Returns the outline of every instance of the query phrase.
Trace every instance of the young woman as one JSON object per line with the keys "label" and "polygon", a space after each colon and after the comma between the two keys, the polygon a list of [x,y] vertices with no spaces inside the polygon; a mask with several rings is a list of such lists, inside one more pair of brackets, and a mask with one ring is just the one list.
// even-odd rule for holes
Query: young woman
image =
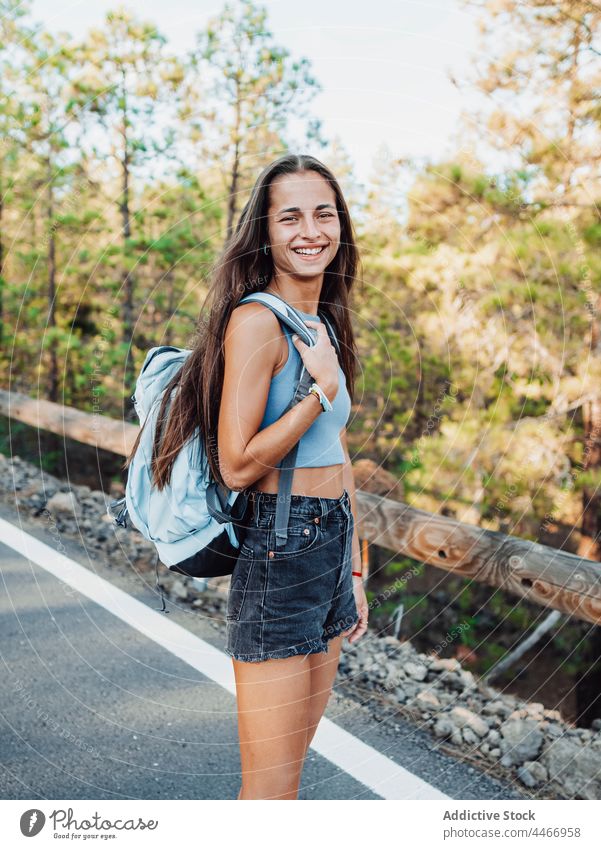
{"label": "young woman", "polygon": [[[306,752],[326,706],[337,669],[343,636],[355,643],[367,628],[367,604],[361,577],[359,543],[354,524],[355,490],[346,440],[346,427],[351,405],[354,347],[348,302],[358,259],[348,209],[337,181],[325,166],[310,156],[285,156],[268,166],[258,178],[234,236],[241,257],[261,257],[264,286],[250,285],[243,294],[258,289],[276,294],[297,309],[318,337],[313,348],[285,331],[269,308],[255,302],[233,306],[224,333],[225,368],[218,429],[219,464],[226,486],[249,493],[248,527],[231,582],[227,616],[227,651],[232,657],[236,681],[242,769],[241,799],[296,799]],[[279,476],[277,464],[300,438],[293,481],[288,538],[283,548],[276,548],[274,526]],[[333,408],[325,411],[317,394],[311,393],[282,416],[295,390],[294,377],[299,356]],[[327,309],[341,347],[342,367],[317,309]]]}
{"label": "young woman", "polygon": [[[182,445],[199,427],[214,479],[233,490],[246,490],[249,497],[242,546],[231,579],[227,613],[227,649],[232,658],[236,682],[242,777],[239,799],[296,799],[305,757],[332,690],[343,638],[355,643],[367,629],[368,607],[362,583],[359,544],[353,515],[356,511],[354,482],[345,433],[353,394],[356,354],[348,303],[359,260],[351,220],[340,187],[328,168],[311,156],[286,155],[272,163],[259,175],[234,231],[212,271],[207,320],[199,324],[198,340],[175,382],[179,386],[160,436],[155,437],[154,482],[160,487],[169,481],[172,465]],[[313,348],[292,337],[268,308],[258,303],[238,304],[251,291],[270,291],[298,309],[318,336]],[[299,439],[286,544],[276,547],[274,526],[280,462]],[[319,388],[283,413],[293,396],[299,356]],[[340,346],[341,363],[317,311],[327,311]]]}

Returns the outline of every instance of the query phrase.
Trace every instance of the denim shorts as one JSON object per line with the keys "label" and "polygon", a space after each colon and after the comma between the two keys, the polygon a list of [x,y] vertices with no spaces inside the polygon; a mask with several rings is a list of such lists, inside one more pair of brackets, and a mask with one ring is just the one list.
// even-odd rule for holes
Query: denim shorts
{"label": "denim shorts", "polygon": [[225,653],[240,661],[257,661],[323,652],[327,652],[329,640],[352,628],[359,618],[354,596],[351,559],[354,524],[349,493],[346,488],[338,499],[292,494],[287,542],[275,549],[275,515],[278,495],[250,489],[240,552],[231,577],[226,616],[227,640]]}

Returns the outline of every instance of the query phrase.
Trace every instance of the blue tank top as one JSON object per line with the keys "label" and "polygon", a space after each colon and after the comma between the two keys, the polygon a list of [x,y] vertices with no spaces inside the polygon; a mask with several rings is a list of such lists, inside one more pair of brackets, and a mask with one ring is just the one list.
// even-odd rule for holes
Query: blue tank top
{"label": "blue tank top", "polygon": [[[321,413],[302,436],[299,442],[296,463],[296,467],[319,467],[346,462],[340,438],[340,432],[346,425],[350,414],[351,404],[344,372],[339,364],[339,388],[332,404],[332,411]],[[295,386],[295,373],[301,358],[292,341],[292,331],[284,325],[280,325],[285,334],[289,348],[288,357],[284,366],[271,380],[265,411],[259,430],[266,428],[282,416],[286,407],[292,398]],[[322,322],[320,317],[297,310],[304,319]]]}

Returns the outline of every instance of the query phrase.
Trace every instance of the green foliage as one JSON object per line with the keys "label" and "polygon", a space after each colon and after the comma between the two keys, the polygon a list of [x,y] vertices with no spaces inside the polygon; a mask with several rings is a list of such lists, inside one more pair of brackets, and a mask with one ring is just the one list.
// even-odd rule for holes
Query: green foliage
{"label": "green foliage", "polygon": [[594,248],[601,248],[601,222],[597,222],[583,228],[583,237],[590,246]]}

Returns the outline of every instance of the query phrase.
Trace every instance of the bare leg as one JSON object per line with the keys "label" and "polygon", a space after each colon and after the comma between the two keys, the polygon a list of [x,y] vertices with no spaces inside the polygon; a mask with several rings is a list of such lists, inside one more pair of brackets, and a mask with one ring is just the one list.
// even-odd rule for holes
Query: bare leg
{"label": "bare leg", "polygon": [[308,656],[311,669],[311,677],[307,732],[305,756],[327,705],[332,689],[338,668],[343,637],[343,634],[329,640],[327,653],[316,653]]}
{"label": "bare leg", "polygon": [[242,785],[238,799],[296,799],[307,746],[307,730],[311,689],[311,669],[308,656],[298,655],[293,657],[255,662],[242,662],[232,659],[237,690],[238,720],[242,774]]}

